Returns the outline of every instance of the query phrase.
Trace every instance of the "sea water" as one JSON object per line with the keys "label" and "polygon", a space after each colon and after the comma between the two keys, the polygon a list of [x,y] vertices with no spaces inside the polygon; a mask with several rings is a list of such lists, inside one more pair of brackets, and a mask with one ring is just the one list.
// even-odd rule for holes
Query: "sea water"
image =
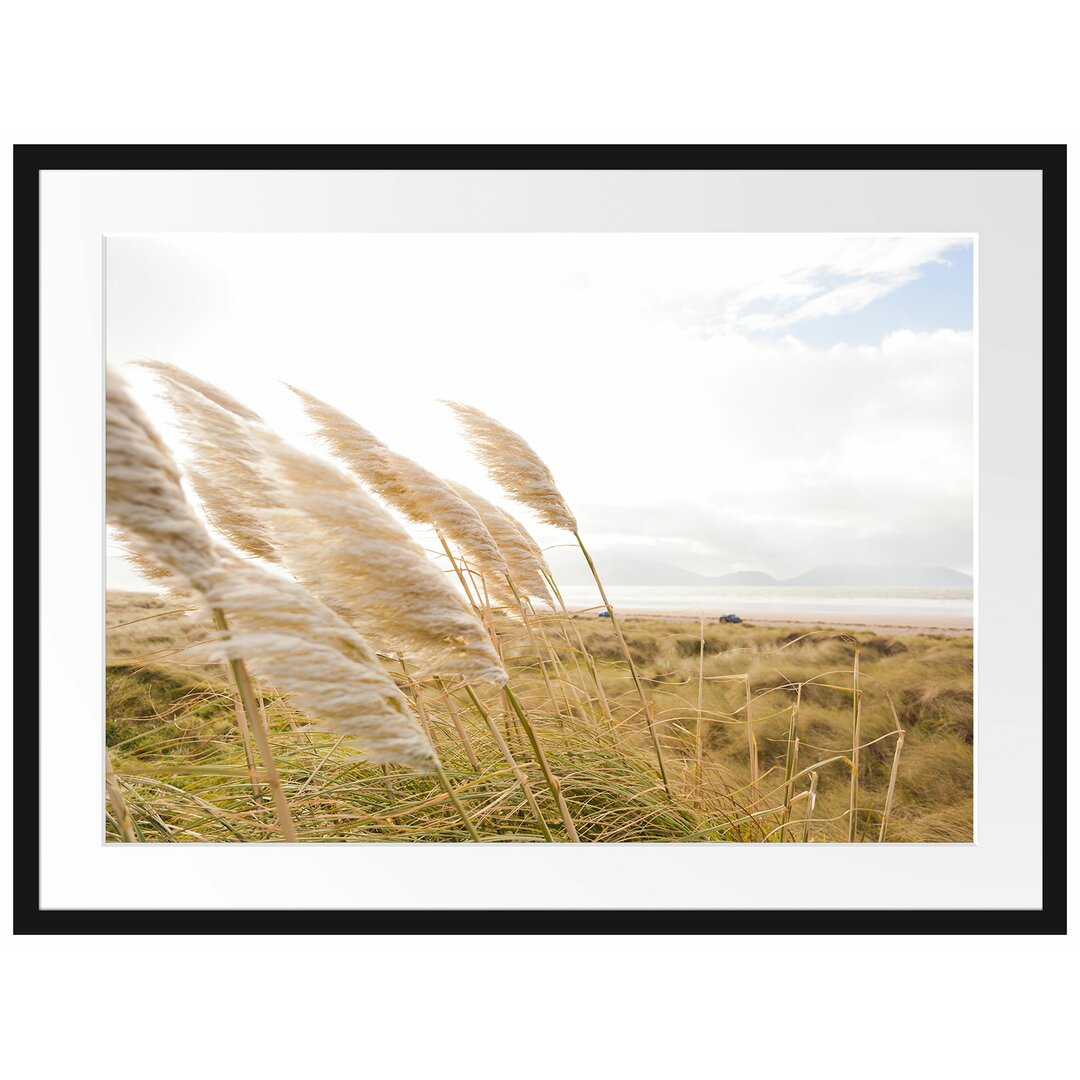
{"label": "sea water", "polygon": [[[664,613],[704,614],[710,616],[732,613],[743,617],[798,616],[804,618],[845,617],[852,621],[889,617],[938,618],[952,622],[970,621],[973,614],[973,589],[969,587],[821,587],[765,586],[743,587],[715,586],[605,586],[610,600],[616,610]],[[565,586],[561,591],[570,610],[598,608],[602,605],[597,589],[591,586]]]}

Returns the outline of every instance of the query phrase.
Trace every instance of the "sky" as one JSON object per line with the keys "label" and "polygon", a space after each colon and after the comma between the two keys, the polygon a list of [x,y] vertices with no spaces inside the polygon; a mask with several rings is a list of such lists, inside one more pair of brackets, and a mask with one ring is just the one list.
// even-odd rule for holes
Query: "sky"
{"label": "sky", "polygon": [[[168,235],[108,238],[106,254],[106,356],[119,367],[141,357],[167,360],[217,384],[260,412],[281,435],[316,452],[309,425],[283,381],[302,387],[348,413],[396,450],[497,500],[501,496],[469,453],[442,398],[472,403],[523,435],[549,464],[598,561],[616,554],[713,575],[751,568],[787,578],[822,564],[947,566],[970,573],[973,559],[974,281],[972,239],[938,234],[380,234]],[[125,368],[138,397],[182,458],[182,447],[147,373]],[[109,587],[136,587],[141,583],[110,545]],[[571,541],[512,505],[547,548]]]}

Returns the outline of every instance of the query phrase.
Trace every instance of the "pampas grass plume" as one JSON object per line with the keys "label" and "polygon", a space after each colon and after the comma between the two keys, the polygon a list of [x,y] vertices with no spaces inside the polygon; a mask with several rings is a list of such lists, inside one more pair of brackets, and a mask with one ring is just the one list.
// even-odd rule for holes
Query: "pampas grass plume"
{"label": "pampas grass plume", "polygon": [[236,556],[214,541],[185,498],[175,460],[130,393],[121,375],[109,368],[106,389],[106,478],[107,516],[134,551],[180,580],[180,586],[198,595],[210,609],[226,613],[230,628],[211,648],[212,655],[251,661],[276,686],[329,730],[356,737],[375,761],[396,761],[428,772],[438,766],[434,751],[402,695],[362,638],[329,608],[297,584]]}
{"label": "pampas grass plume", "polygon": [[355,482],[332,466],[286,443],[257,419],[255,414],[215,387],[169,365],[155,365],[194,452],[199,471],[193,483],[200,495],[210,486],[208,515],[219,531],[250,555],[266,549],[309,589],[356,626],[366,638],[403,655],[421,678],[431,675],[502,685],[507,677],[482,626],[445,577],[393,517]]}
{"label": "pampas grass plume", "polygon": [[522,527],[509,515],[492,503],[463,485],[452,481],[447,481],[455,492],[475,509],[497,545],[509,569],[511,578],[520,592],[553,606],[553,600],[543,578],[543,564],[537,557]]}
{"label": "pampas grass plume", "polygon": [[250,438],[252,426],[262,426],[258,415],[215,386],[167,363],[156,361],[144,361],[139,363],[157,373],[166,400],[172,407],[192,456],[188,471],[189,479],[207,517],[216,530],[242,553],[273,562],[277,558],[267,528],[257,512],[259,506],[273,505],[274,497],[258,468],[259,455]]}
{"label": "pampas grass plume", "polygon": [[576,520],[558,489],[551,472],[539,456],[523,438],[478,409],[454,402],[444,402],[454,411],[475,454],[485,466],[489,474],[508,496],[532,509],[542,521],[554,527],[576,533],[578,528]]}
{"label": "pampas grass plume", "polygon": [[263,466],[279,496],[279,508],[265,511],[284,564],[317,594],[345,610],[365,635],[384,642],[407,659],[415,677],[440,676],[502,685],[507,678],[483,626],[450,582],[396,520],[353,480],[331,465],[275,439],[263,439]]}
{"label": "pampas grass plume", "polygon": [[289,387],[301,400],[306,413],[316,426],[317,433],[329,450],[390,506],[414,523],[428,525],[456,546],[485,578],[489,588],[505,602],[514,603],[501,584],[509,572],[505,559],[477,512],[444,481],[414,461],[393,451],[357,422],[330,405],[295,387]]}

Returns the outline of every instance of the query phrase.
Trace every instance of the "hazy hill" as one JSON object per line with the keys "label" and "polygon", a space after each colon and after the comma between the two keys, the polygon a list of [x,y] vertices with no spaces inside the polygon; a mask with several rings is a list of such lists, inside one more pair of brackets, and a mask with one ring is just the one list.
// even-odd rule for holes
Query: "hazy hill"
{"label": "hazy hill", "polygon": [[[627,586],[775,586],[779,585],[833,587],[888,586],[971,587],[971,576],[946,567],[833,565],[815,568],[793,578],[779,580],[763,571],[742,571],[716,576],[710,576],[665,563],[600,552],[593,555],[605,584]],[[593,580],[579,551],[558,547],[547,554],[558,582],[567,585],[586,585]]]}
{"label": "hazy hill", "polygon": [[[713,579],[695,572],[667,564],[616,555],[593,554],[600,574],[606,585],[705,585],[716,584]],[[592,583],[592,578],[580,550],[556,549],[548,553],[548,559],[558,583],[568,585],[582,585]]]}
{"label": "hazy hill", "polygon": [[798,586],[941,586],[970,587],[973,582],[972,576],[944,567],[888,566],[854,566],[834,565],[813,569],[783,583]]}
{"label": "hazy hill", "polygon": [[719,576],[707,578],[708,582],[715,585],[748,586],[754,586],[759,585],[764,586],[781,584],[778,580],[771,575],[761,571],[741,571]]}

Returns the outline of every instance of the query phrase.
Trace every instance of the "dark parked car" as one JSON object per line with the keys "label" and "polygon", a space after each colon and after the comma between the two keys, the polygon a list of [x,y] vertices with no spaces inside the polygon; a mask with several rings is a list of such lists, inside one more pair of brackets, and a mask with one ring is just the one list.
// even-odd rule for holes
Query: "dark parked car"
{"label": "dark parked car", "polygon": [[606,609],[598,613],[598,617],[603,618],[610,618],[610,612]]}
{"label": "dark parked car", "polygon": [[724,623],[731,623],[735,624],[740,623],[743,621],[738,615],[732,614],[729,614],[719,617],[718,621]]}

